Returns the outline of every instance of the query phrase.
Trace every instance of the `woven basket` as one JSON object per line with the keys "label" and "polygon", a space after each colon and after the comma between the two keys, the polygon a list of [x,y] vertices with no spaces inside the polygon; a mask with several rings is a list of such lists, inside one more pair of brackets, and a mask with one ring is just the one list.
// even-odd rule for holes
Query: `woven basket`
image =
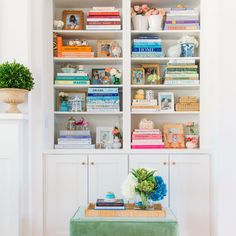
{"label": "woven basket", "polygon": [[179,103],[197,103],[197,97],[193,96],[181,96],[183,97],[179,97]]}
{"label": "woven basket", "polygon": [[199,111],[200,109],[199,103],[176,103],[176,111]]}

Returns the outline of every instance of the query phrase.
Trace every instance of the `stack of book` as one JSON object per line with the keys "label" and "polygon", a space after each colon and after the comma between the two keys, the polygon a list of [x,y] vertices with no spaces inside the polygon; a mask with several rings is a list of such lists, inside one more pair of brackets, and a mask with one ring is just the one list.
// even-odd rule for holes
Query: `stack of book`
{"label": "stack of book", "polygon": [[94,7],[88,12],[86,28],[88,30],[120,30],[121,28],[121,19],[119,11],[113,7]]}
{"label": "stack of book", "polygon": [[90,88],[88,89],[87,102],[87,112],[118,112],[120,111],[120,107],[119,94],[118,88]]}
{"label": "stack of book", "polygon": [[138,38],[133,40],[132,53],[132,57],[163,57],[164,55],[162,47],[162,40],[157,36],[139,36]]}
{"label": "stack of book", "polygon": [[166,67],[165,80],[164,84],[169,85],[197,85],[199,84],[199,80],[198,65],[195,64],[195,60],[170,60]]}
{"label": "stack of book", "polygon": [[92,144],[92,138],[89,130],[77,130],[73,131],[69,130],[61,130],[59,135],[58,142],[55,146],[56,149],[94,149],[96,145]]}
{"label": "stack of book", "polygon": [[89,74],[83,71],[80,71],[76,73],[57,73],[57,75],[55,79],[55,84],[60,85],[86,85],[90,84]]}
{"label": "stack of book", "polygon": [[90,46],[63,46],[63,41],[61,36],[58,36],[57,39],[57,57],[70,58],[92,58],[94,57],[94,53],[92,47]]}
{"label": "stack of book", "polygon": [[124,202],[123,199],[117,199],[114,201],[107,201],[104,199],[97,199],[97,201],[95,207],[96,210],[124,210],[125,208]]}
{"label": "stack of book", "polygon": [[132,112],[156,112],[160,110],[159,108],[161,108],[156,104],[158,104],[157,99],[148,100],[146,99],[133,99],[131,109],[132,107]]}
{"label": "stack of book", "polygon": [[132,149],[157,149],[164,148],[164,143],[162,139],[162,132],[158,129],[135,129],[133,133],[132,134],[132,141],[131,145]]}
{"label": "stack of book", "polygon": [[200,28],[199,23],[199,13],[196,9],[192,8],[171,8],[167,13],[164,30],[197,30]]}

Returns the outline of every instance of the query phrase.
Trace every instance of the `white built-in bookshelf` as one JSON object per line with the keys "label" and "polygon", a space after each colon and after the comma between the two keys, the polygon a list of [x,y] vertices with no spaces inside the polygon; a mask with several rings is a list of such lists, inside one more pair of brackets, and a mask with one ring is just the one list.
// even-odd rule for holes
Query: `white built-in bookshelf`
{"label": "white built-in bookshelf", "polygon": [[[59,130],[65,129],[65,125],[68,119],[72,116],[77,120],[83,116],[90,124],[89,127],[94,138],[95,143],[96,127],[117,126],[121,129],[123,138],[123,151],[131,151],[131,136],[132,130],[138,127],[139,121],[143,118],[147,118],[153,120],[156,128],[162,129],[163,124],[168,123],[184,123],[191,121],[198,123],[200,136],[202,133],[202,126],[201,112],[203,102],[201,92],[202,82],[205,78],[200,70],[200,85],[132,85],[131,80],[131,70],[135,67],[139,67],[143,64],[152,64],[156,63],[160,64],[161,68],[165,67],[169,60],[173,58],[163,57],[159,58],[131,58],[131,49],[132,39],[140,35],[158,35],[163,41],[164,52],[166,52],[170,45],[174,45],[182,36],[187,35],[195,36],[199,40],[200,44],[195,57],[188,59],[194,59],[200,68],[201,60],[200,54],[201,48],[201,30],[151,31],[136,31],[132,29],[130,14],[130,7],[137,3],[142,3],[142,1],[131,0],[97,0],[91,1],[55,0],[52,7],[53,13],[51,16],[51,21],[61,19],[62,10],[83,10],[85,14],[94,6],[114,6],[119,9],[122,19],[122,30],[97,31],[85,30],[78,31],[68,30],[55,30],[51,26],[51,31],[47,33],[52,38],[53,33],[57,33],[63,37],[69,39],[86,39],[96,52],[96,40],[117,40],[120,44],[122,48],[122,57],[118,58],[61,58],[53,57],[52,46],[52,42],[47,45],[48,49],[47,79],[44,85],[48,95],[46,99],[47,129],[48,147],[52,150],[57,139]],[[86,91],[91,87],[117,87],[119,90],[121,104],[120,112],[114,112],[110,113],[102,112],[58,112],[57,98],[59,91]],[[131,112],[131,101],[137,89],[153,89],[157,98],[158,92],[173,92],[175,96],[175,100],[180,96],[195,96],[199,98],[200,102],[200,112],[150,112],[146,113],[140,112]],[[91,75],[92,68],[107,67],[115,67],[122,71],[122,84],[118,85],[55,85],[54,80],[55,74],[63,63],[67,63],[79,65],[84,65],[84,70]],[[153,7],[161,7],[165,8],[174,7],[180,2],[175,0],[162,0],[158,1],[154,0],[147,0],[143,1]],[[195,1],[191,0],[186,0],[182,3],[188,7],[196,7],[200,8],[200,0]],[[200,137],[200,147],[203,148],[205,138]],[[175,59],[185,60],[189,58],[174,58]]]}

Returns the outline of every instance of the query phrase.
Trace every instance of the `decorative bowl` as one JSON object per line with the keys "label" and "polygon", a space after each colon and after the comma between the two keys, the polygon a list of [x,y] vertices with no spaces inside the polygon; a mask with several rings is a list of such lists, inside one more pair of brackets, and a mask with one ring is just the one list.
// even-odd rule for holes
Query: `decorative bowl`
{"label": "decorative bowl", "polygon": [[113,202],[116,201],[116,198],[114,193],[113,192],[109,192],[107,193],[106,193],[105,197],[105,201]]}

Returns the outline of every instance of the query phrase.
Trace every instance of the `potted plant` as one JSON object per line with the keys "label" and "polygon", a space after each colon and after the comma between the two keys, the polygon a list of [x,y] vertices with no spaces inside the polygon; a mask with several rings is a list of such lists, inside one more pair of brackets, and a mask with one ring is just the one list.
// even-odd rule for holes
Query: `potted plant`
{"label": "potted plant", "polygon": [[147,4],[142,4],[144,5],[136,5],[131,8],[131,16],[134,30],[148,30],[148,17],[146,15],[147,11],[148,13],[149,8]]}
{"label": "potted plant", "polygon": [[138,168],[140,169],[132,170],[131,172],[128,176],[126,180],[124,182],[122,186],[122,193],[127,200],[131,200],[135,199],[136,203],[135,204],[135,209],[145,209],[152,208],[153,205],[152,202],[163,200],[167,193],[166,185],[163,180],[161,176],[157,176],[156,174],[156,170],[150,171],[144,168]]}
{"label": "potted plant", "polygon": [[194,55],[195,47],[196,49],[199,45],[199,44],[195,37],[191,36],[186,36],[182,37],[179,41],[180,46],[181,44],[181,57],[193,57]]}
{"label": "potted plant", "polygon": [[4,102],[5,103],[9,104],[9,109],[8,107],[7,113],[21,113],[17,106],[25,101],[25,96],[28,92],[32,90],[34,85],[34,79],[32,75],[32,74],[28,68],[21,64],[17,63],[15,61],[12,63],[6,62],[2,64],[0,64],[0,100]]}
{"label": "potted plant", "polygon": [[160,8],[161,9],[156,8],[152,8],[145,14],[148,16],[149,28],[150,31],[161,30],[162,30],[163,26],[162,23],[163,25],[163,18],[165,15],[165,10]]}

